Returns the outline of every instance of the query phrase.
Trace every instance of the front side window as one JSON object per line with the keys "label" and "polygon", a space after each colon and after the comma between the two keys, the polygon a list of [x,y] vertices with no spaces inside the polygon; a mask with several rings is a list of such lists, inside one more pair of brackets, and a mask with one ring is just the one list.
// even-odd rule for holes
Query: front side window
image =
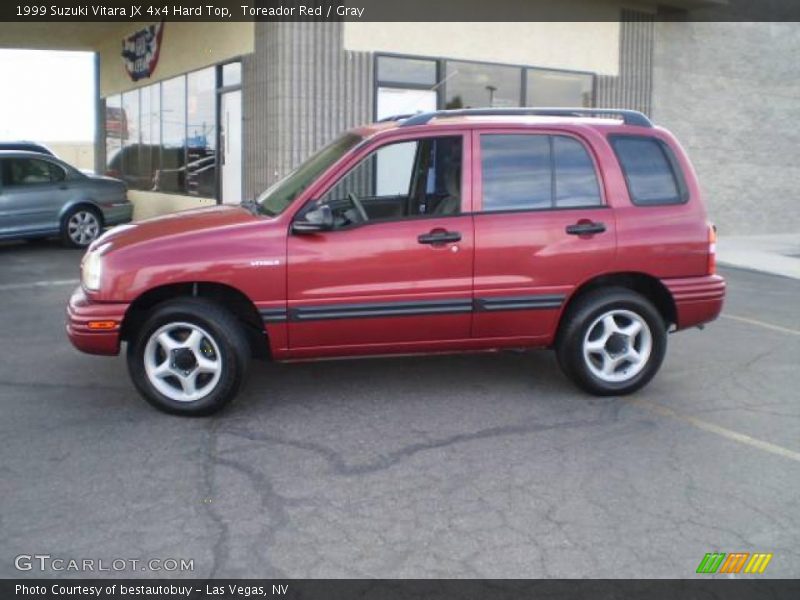
{"label": "front side window", "polygon": [[602,202],[594,164],[583,144],[574,138],[565,136],[505,134],[488,134],[481,136],[481,155],[483,198],[483,211],[543,210],[541,209],[599,206]]}
{"label": "front side window", "polygon": [[379,148],[363,159],[333,186],[315,205],[327,204],[332,210],[336,228],[369,222],[429,216],[450,216],[458,214],[461,208],[462,140],[459,135],[434,138],[425,138],[388,144]]}
{"label": "front side window", "polygon": [[682,203],[687,199],[685,186],[675,159],[663,143],[656,139],[642,136],[614,136],[612,140],[612,145],[624,172],[632,202],[637,205],[658,205]]}
{"label": "front side window", "polygon": [[348,133],[338,138],[305,161],[296,169],[278,181],[261,193],[256,202],[260,213],[269,216],[276,216],[284,211],[295,199],[325,171],[363,140],[357,134]]}

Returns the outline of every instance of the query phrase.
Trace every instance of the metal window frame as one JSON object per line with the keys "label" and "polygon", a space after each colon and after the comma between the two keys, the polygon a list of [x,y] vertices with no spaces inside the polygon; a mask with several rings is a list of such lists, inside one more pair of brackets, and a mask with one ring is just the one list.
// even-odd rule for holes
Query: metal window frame
{"label": "metal window frame", "polygon": [[[385,87],[397,89],[436,90],[437,94],[437,110],[444,110],[447,96],[447,86],[446,75],[448,62],[455,62],[488,66],[520,68],[520,107],[527,107],[527,84],[528,70],[548,71],[558,73],[591,76],[592,91],[591,96],[591,108],[596,107],[597,93],[597,73],[590,71],[571,69],[560,69],[529,64],[511,63],[488,61],[468,60],[443,56],[432,56],[387,52],[374,52],[373,57],[373,120],[377,118],[378,88]],[[378,61],[383,57],[414,60],[421,60],[436,63],[436,83],[432,86],[423,84],[405,83],[398,81],[383,81],[378,78]]]}
{"label": "metal window frame", "polygon": [[[195,69],[145,85],[139,86],[105,96],[100,98],[104,112],[102,116],[102,124],[104,155],[108,146],[108,132],[106,126],[105,109],[109,98],[118,97],[121,110],[123,106],[123,96],[128,93],[135,92],[138,96],[137,130],[141,133],[142,121],[141,96],[142,90],[156,86],[159,106],[158,115],[158,161],[159,167],[163,167],[163,122],[164,118],[163,101],[163,86],[165,82],[183,78],[183,161],[184,167],[188,162],[188,79],[190,75],[210,68],[214,70],[214,90],[215,98],[214,102],[215,140],[215,168],[214,199],[217,205],[222,202],[221,193],[220,135],[221,101],[221,95],[227,92],[242,90],[242,83],[226,86],[222,86],[222,69],[225,65],[237,62],[242,62],[242,56],[236,56],[221,62]],[[201,198],[207,197],[190,194],[187,191],[169,192],[146,190],[152,193]],[[120,151],[124,146],[123,140],[120,139]],[[108,164],[108,156],[105,156],[105,168]],[[122,164],[122,174],[125,174],[124,164]]]}

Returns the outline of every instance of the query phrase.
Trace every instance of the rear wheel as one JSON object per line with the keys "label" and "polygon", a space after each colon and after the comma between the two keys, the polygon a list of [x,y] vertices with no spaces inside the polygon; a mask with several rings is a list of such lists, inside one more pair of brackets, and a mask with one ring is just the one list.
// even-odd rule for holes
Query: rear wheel
{"label": "rear wheel", "polygon": [[607,288],[588,293],[565,316],[566,321],[560,332],[556,348],[559,364],[566,375],[581,388],[593,394],[604,396],[629,394],[646,385],[659,369],[665,355],[667,342],[666,326],[659,312],[648,299],[626,288]]}
{"label": "rear wheel", "polygon": [[64,243],[69,246],[79,248],[84,248],[89,246],[100,234],[102,229],[101,217],[98,211],[92,208],[80,206],[70,210],[63,218],[61,228],[61,236]]}
{"label": "rear wheel", "polygon": [[188,298],[171,301],[156,307],[141,327],[136,338],[129,343],[127,356],[129,371],[134,384],[147,401],[159,409],[173,414],[190,415],[207,415],[219,411],[235,397],[243,382],[249,361],[249,346],[239,321],[230,313],[214,303],[198,298]]}

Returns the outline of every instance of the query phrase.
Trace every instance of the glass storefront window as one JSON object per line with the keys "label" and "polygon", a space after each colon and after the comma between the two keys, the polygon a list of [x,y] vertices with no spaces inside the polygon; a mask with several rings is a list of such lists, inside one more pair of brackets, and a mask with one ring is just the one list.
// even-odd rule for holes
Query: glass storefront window
{"label": "glass storefront window", "polygon": [[155,174],[160,168],[161,113],[160,100],[160,86],[156,84],[141,89],[140,101],[141,129],[140,163],[141,167],[141,189],[153,189]]}
{"label": "glass storefront window", "polygon": [[162,91],[161,100],[161,167],[155,178],[153,189],[157,191],[176,193],[184,193],[185,189],[186,141],[186,79],[183,75],[163,82],[161,86]]}
{"label": "glass storefront window", "polygon": [[127,125],[127,132],[122,141],[122,177],[131,189],[143,189],[141,185],[140,150],[141,141],[139,89],[122,93],[122,108]]}
{"label": "glass storefront window", "polygon": [[231,86],[240,85],[242,80],[242,63],[237,61],[238,62],[229,63],[222,66],[222,86]]}
{"label": "glass storefront window", "polygon": [[191,73],[187,77],[187,139],[186,192],[192,195],[212,197],[216,194],[216,82],[214,67]]}
{"label": "glass storefront window", "polygon": [[121,177],[122,172],[121,159],[121,150],[123,137],[127,137],[127,121],[124,113],[122,109],[122,100],[120,95],[106,97],[105,106],[105,127],[106,149],[106,174],[113,177]]}
{"label": "glass storefront window", "polygon": [[519,107],[521,102],[521,69],[516,67],[453,61],[446,61],[446,109],[493,107]]}
{"label": "glass storefront window", "polygon": [[106,137],[108,174],[125,180],[129,188],[210,197],[216,197],[217,98],[217,68],[216,66],[106,98]]}
{"label": "glass storefront window", "polygon": [[380,82],[388,83],[432,86],[436,85],[436,74],[437,66],[435,61],[431,60],[382,56],[378,58],[377,75]]}
{"label": "glass storefront window", "polygon": [[533,107],[580,107],[587,108],[593,106],[593,89],[594,77],[590,74],[561,72],[541,69],[528,69],[526,75],[526,105]]}

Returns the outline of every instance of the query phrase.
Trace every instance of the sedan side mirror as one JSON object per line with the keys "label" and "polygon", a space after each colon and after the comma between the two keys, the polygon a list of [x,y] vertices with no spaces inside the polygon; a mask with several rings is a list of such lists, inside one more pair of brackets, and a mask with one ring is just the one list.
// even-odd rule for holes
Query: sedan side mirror
{"label": "sedan side mirror", "polygon": [[334,220],[333,213],[329,205],[323,204],[316,208],[307,212],[300,220],[295,221],[292,225],[292,232],[298,234],[306,234],[332,230],[334,226]]}

